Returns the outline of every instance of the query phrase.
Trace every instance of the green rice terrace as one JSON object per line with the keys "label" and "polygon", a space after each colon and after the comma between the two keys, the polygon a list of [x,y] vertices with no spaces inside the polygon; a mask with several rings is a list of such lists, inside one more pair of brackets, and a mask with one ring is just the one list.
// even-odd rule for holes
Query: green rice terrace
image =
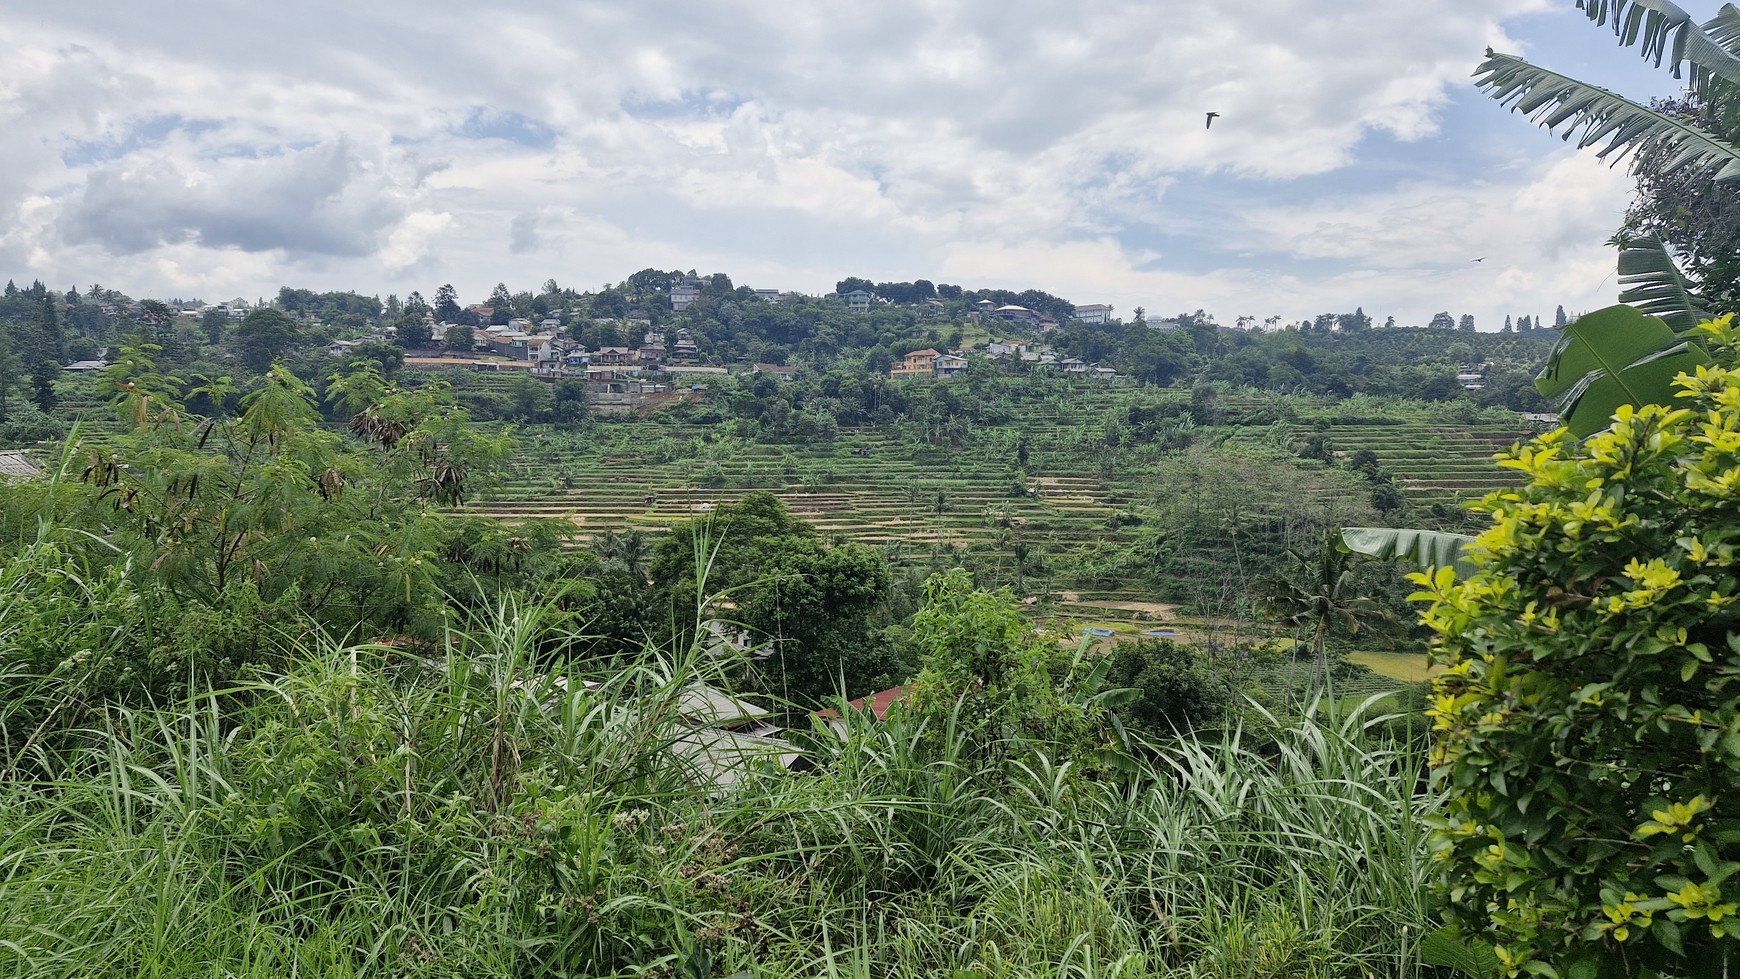
{"label": "green rice terrace", "polygon": [[[1409,519],[1429,521],[1463,501],[1513,484],[1510,472],[1494,464],[1492,455],[1530,433],[1516,416],[1453,425],[1407,405],[1359,405],[1267,397],[1228,397],[1216,405],[1227,421],[1198,427],[1172,443],[1146,442],[1106,420],[1139,404],[1186,404],[1189,392],[1082,389],[1072,403],[1027,405],[1002,426],[918,425],[842,428],[830,443],[780,445],[736,437],[727,424],[698,424],[657,417],[590,423],[580,430],[541,426],[522,431],[512,472],[491,494],[468,509],[503,520],[556,519],[573,524],[577,544],[631,530],[655,536],[759,489],[777,494],[793,514],[831,537],[874,545],[896,566],[965,560],[1023,594],[1070,631],[1241,641],[1250,621],[1206,602],[1159,594],[1151,582],[1117,569],[1116,559],[1155,546],[1187,496],[1192,510],[1212,510],[1243,490],[1251,518],[1285,524],[1304,498],[1342,522],[1377,520],[1362,501],[1370,486],[1345,474],[1343,463],[1362,449],[1374,453],[1410,505]],[[1314,433],[1323,433],[1333,447],[1333,463],[1296,459],[1297,448]]]}

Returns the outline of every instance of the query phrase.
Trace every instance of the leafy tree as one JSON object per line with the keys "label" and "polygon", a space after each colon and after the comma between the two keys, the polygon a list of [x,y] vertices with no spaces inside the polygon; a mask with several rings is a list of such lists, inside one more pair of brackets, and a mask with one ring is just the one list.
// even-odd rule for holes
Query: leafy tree
{"label": "leafy tree", "polygon": [[711,518],[678,525],[655,548],[650,568],[652,580],[689,627],[705,604],[696,590],[697,577],[704,577],[705,594],[726,597],[737,606],[734,611],[703,611],[701,617],[716,615],[736,621],[769,639],[769,654],[757,665],[765,688],[813,705],[839,692],[842,682],[850,697],[893,683],[891,651],[872,631],[872,617],[886,599],[890,581],[886,565],[874,550],[859,544],[825,545],[812,526],[791,516],[782,502],[771,493],[757,492],[717,509]]}
{"label": "leafy tree", "polygon": [[1445,330],[1453,330],[1456,326],[1456,320],[1446,311],[1441,311],[1433,315],[1428,325],[1428,329]]}
{"label": "leafy tree", "polygon": [[354,357],[373,362],[388,378],[394,375],[404,366],[405,350],[397,345],[382,342],[370,341],[358,345],[352,352]]}
{"label": "leafy tree", "polygon": [[1507,453],[1505,463],[1528,476],[1528,486],[1475,505],[1493,519],[1472,552],[1479,571],[1459,581],[1451,570],[1416,578],[1430,603],[1423,620],[1438,634],[1436,656],[1449,667],[1434,684],[1435,764],[1449,799],[1431,838],[1450,915],[1472,939],[1493,942],[1508,970],[1555,977],[1724,976],[1740,957],[1733,875],[1740,867],[1740,687],[1736,687],[1740,532],[1731,483],[1740,451],[1740,333],[1727,316],[1701,332],[1720,360],[1676,382],[1687,396],[1669,405],[1620,406],[1610,427],[1579,445],[1561,429]]}
{"label": "leafy tree", "polygon": [[668,292],[673,286],[681,284],[685,276],[681,271],[664,271],[649,267],[630,275],[626,281],[630,292],[639,297],[644,297],[659,293]]}
{"label": "leafy tree", "polygon": [[473,328],[469,326],[456,324],[447,329],[443,338],[443,345],[447,351],[457,353],[472,353],[476,341]]}
{"label": "leafy tree", "polygon": [[[605,289],[594,297],[591,304],[591,312],[594,317],[611,319],[626,317],[629,312],[627,302],[622,293],[614,289]],[[501,322],[506,323],[505,318]]]}
{"label": "leafy tree", "polygon": [[512,296],[503,282],[498,282],[492,291],[487,303],[492,308],[491,319],[491,325],[505,325],[512,319],[514,313]]}
{"label": "leafy tree", "polygon": [[925,604],[912,618],[911,640],[920,651],[922,668],[903,707],[938,733],[951,726],[961,733],[964,746],[984,760],[994,760],[1042,747],[1053,759],[1092,752],[1102,744],[1103,708],[1071,695],[1072,661],[1052,639],[1035,633],[1007,588],[992,593],[976,589],[968,572],[958,568],[932,575],[924,584]]}
{"label": "leafy tree", "polygon": [[229,324],[229,316],[226,311],[219,309],[213,309],[204,314],[201,320],[201,328],[206,337],[208,343],[217,344],[221,342]]}
{"label": "leafy tree", "polygon": [[55,380],[63,373],[59,363],[47,360],[39,360],[29,368],[31,379],[34,390],[31,399],[38,409],[46,414],[52,412],[58,403],[58,399],[55,389]]}
{"label": "leafy tree", "polygon": [[409,305],[396,324],[395,340],[399,346],[409,349],[427,349],[433,342],[433,328],[421,313],[413,313]]}
{"label": "leafy tree", "polygon": [[521,373],[509,383],[507,390],[510,405],[509,417],[518,421],[532,422],[545,420],[554,403],[554,397],[550,385],[527,374]]}
{"label": "leafy tree", "polygon": [[1135,697],[1115,711],[1122,720],[1153,736],[1166,737],[1220,721],[1231,699],[1226,681],[1190,648],[1167,639],[1143,639],[1133,642],[1120,642],[1108,656],[1112,664],[1105,680],[1113,687],[1138,691]]}
{"label": "leafy tree", "polygon": [[1457,328],[1462,331],[1467,332],[1476,332],[1476,327],[1474,317],[1469,314],[1465,314],[1459,318]]}
{"label": "leafy tree", "polygon": [[22,366],[19,357],[12,351],[0,346],[0,421],[5,421],[9,416],[8,402],[19,381]]}
{"label": "leafy tree", "polygon": [[252,372],[262,374],[269,370],[275,361],[302,340],[302,333],[298,324],[283,312],[268,307],[254,310],[245,317],[234,331],[233,338],[238,354]]}
{"label": "leafy tree", "polygon": [[461,312],[461,308],[458,303],[456,289],[450,284],[444,284],[436,290],[433,312],[437,323],[457,323]]}

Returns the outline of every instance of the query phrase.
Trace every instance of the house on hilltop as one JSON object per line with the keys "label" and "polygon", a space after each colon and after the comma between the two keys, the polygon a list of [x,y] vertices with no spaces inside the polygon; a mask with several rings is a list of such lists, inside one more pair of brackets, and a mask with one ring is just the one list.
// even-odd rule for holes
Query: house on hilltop
{"label": "house on hilltop", "polygon": [[1099,304],[1088,304],[1074,307],[1074,319],[1079,322],[1091,324],[1105,324],[1109,322],[1112,310],[1111,305]]}
{"label": "house on hilltop", "polygon": [[935,376],[936,359],[943,355],[935,349],[926,348],[921,350],[913,351],[905,355],[901,363],[892,366],[890,373],[891,378],[916,377],[920,376],[929,377]]}
{"label": "house on hilltop", "polygon": [[675,359],[692,359],[698,355],[697,345],[689,331],[685,328],[681,328],[676,331],[676,338],[670,349],[670,356]]}
{"label": "house on hilltop", "polygon": [[852,291],[841,298],[851,312],[868,312],[875,298],[871,293],[861,289]]}
{"label": "house on hilltop", "polygon": [[958,354],[946,353],[936,357],[933,363],[934,375],[940,378],[952,377],[966,372],[968,368],[967,358]]}
{"label": "house on hilltop", "polygon": [[671,287],[670,292],[671,306],[674,312],[682,313],[696,300],[700,298],[702,290],[699,279],[685,279],[683,283]]}

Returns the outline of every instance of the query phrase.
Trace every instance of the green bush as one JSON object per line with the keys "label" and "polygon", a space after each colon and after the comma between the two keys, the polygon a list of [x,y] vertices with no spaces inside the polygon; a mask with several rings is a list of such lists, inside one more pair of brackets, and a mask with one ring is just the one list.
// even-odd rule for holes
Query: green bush
{"label": "green bush", "polygon": [[1106,680],[1110,686],[1140,691],[1139,695],[1119,711],[1127,723],[1150,736],[1165,737],[1224,720],[1232,693],[1225,678],[1217,674],[1193,649],[1166,639],[1143,639],[1118,644],[1110,655],[1113,661]]}
{"label": "green bush", "polygon": [[1431,603],[1424,620],[1439,634],[1438,656],[1449,666],[1434,688],[1434,765],[1450,799],[1432,837],[1451,914],[1467,932],[1492,942],[1511,973],[1553,976],[1726,975],[1740,951],[1734,871],[1740,870],[1740,582],[1740,354],[1740,334],[1727,317],[1703,328],[1721,363],[1677,380],[1687,407],[1622,407],[1609,430],[1579,444],[1561,429],[1510,451],[1501,463],[1528,475],[1528,486],[1491,495],[1475,507],[1493,520],[1476,545],[1481,572],[1459,583],[1447,572],[1417,577]]}

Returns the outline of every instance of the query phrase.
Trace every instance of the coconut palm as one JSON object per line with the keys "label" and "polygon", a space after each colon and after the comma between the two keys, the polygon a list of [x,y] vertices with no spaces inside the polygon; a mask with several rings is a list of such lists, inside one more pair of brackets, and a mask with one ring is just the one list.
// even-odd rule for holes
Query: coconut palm
{"label": "coconut palm", "polygon": [[636,580],[644,583],[653,551],[644,534],[637,530],[631,529],[621,532],[605,532],[593,549],[601,561],[607,564],[615,563]]}
{"label": "coconut palm", "polygon": [[1308,629],[1314,664],[1311,692],[1321,691],[1327,679],[1326,641],[1331,631],[1340,625],[1348,634],[1357,634],[1364,625],[1376,619],[1388,618],[1380,604],[1359,592],[1351,552],[1342,545],[1338,530],[1330,530],[1314,552],[1289,548],[1291,564],[1286,571],[1261,582],[1263,602],[1274,616],[1297,629]]}

